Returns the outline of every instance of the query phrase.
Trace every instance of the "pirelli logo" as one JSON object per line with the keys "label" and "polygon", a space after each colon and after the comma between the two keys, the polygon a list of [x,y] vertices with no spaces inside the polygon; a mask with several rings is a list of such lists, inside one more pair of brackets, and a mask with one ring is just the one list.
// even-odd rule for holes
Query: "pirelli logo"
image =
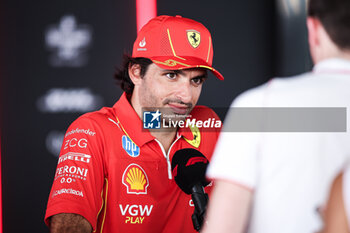
{"label": "pirelli logo", "polygon": [[78,161],[86,163],[90,163],[91,157],[91,155],[89,155],[81,153],[71,152],[67,152],[69,153],[64,154],[59,157],[58,164],[59,164],[67,160]]}
{"label": "pirelli logo", "polygon": [[134,163],[128,166],[125,170],[123,174],[122,181],[122,183],[126,186],[128,195],[129,194],[147,194],[147,189],[149,185],[148,177],[142,167]]}

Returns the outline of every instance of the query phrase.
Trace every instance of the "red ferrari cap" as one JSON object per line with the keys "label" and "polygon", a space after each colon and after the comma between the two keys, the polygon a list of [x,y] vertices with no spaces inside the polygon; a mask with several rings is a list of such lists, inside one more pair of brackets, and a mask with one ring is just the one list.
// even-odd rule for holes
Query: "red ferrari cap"
{"label": "red ferrari cap", "polygon": [[136,40],[134,43],[132,57],[143,57],[151,59],[155,64],[164,69],[175,70],[193,68],[205,68],[211,70],[215,76],[222,80],[225,78],[216,70],[212,67],[213,53],[213,49],[211,35],[207,28],[197,21],[179,16],[169,16],[163,15],[151,19],[139,32]]}

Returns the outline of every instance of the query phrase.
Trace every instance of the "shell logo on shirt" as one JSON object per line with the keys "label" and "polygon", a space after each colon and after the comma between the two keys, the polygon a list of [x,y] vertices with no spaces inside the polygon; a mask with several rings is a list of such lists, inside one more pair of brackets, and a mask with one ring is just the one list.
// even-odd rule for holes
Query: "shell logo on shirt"
{"label": "shell logo on shirt", "polygon": [[123,174],[122,181],[122,183],[126,186],[128,195],[129,194],[147,194],[147,188],[149,185],[148,177],[142,167],[134,163],[131,163],[125,170]]}

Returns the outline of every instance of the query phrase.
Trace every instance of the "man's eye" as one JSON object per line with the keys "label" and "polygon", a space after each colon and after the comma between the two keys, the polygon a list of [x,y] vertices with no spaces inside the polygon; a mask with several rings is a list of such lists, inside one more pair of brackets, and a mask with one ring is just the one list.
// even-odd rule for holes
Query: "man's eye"
{"label": "man's eye", "polygon": [[203,82],[203,78],[194,78],[193,77],[192,82],[198,85],[202,83]]}
{"label": "man's eye", "polygon": [[167,78],[171,79],[175,79],[176,77],[176,73],[168,73],[166,74]]}

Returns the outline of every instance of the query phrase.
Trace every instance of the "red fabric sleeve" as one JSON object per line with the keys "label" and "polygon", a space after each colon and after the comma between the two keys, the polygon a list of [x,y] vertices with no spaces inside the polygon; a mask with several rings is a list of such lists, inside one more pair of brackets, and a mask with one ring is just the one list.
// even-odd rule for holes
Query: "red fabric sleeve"
{"label": "red fabric sleeve", "polygon": [[48,202],[45,218],[45,223],[49,226],[49,217],[61,213],[73,213],[81,215],[88,220],[94,229],[96,230],[97,218],[103,204],[103,200],[101,196],[103,191],[104,181],[104,166],[102,157],[104,149],[103,136],[101,129],[98,125],[95,120],[87,116],[82,116],[72,123],[66,132],[60,153],[53,183]]}

